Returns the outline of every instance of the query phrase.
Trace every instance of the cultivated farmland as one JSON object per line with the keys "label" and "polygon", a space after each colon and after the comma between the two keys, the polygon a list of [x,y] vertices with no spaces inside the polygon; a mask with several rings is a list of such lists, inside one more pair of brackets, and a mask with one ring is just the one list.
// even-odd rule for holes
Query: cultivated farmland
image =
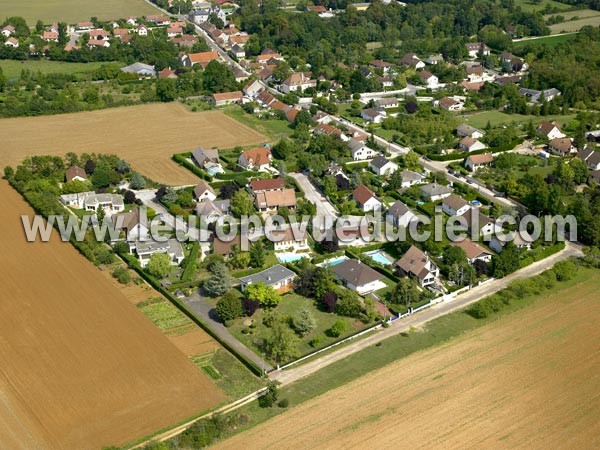
{"label": "cultivated farmland", "polygon": [[113,153],[130,162],[135,170],[156,181],[174,185],[191,184],[199,181],[194,175],[171,160],[172,154],[194,150],[197,146],[227,148],[243,145],[261,144],[266,138],[261,134],[218,111],[191,112],[178,103],[154,104],[61,115],[4,119],[0,120],[0,134],[3,138],[2,152],[0,152],[0,167],[8,165],[17,166],[27,156],[44,154],[63,155],[70,151],[78,153]]}
{"label": "cultivated farmland", "polygon": [[[221,444],[218,448],[386,448],[391,447],[418,448],[597,448],[600,444],[600,336],[600,282],[597,271],[581,269],[580,275],[569,286],[545,295],[532,305],[438,347],[419,352],[305,403]],[[396,339],[412,339],[410,335]]]}
{"label": "cultivated farmland", "polygon": [[3,180],[0,187],[3,203],[3,219],[0,223],[3,247],[0,257],[0,281],[3,291],[0,301],[0,328],[2,332],[0,343],[0,441],[5,448],[99,448],[110,445],[122,445],[176,423],[210,408],[224,399],[223,394],[118,290],[92,265],[69,244],[60,242],[55,232],[51,243],[26,243],[19,215],[33,212]]}
{"label": "cultivated farmland", "polygon": [[30,26],[34,26],[37,20],[40,19],[47,24],[54,22],[63,21],[70,23],[87,20],[95,16],[102,20],[106,20],[122,18],[129,16],[144,16],[158,13],[158,10],[142,0],[106,0],[99,2],[91,0],[25,0],[0,0],[0,9],[3,18],[11,16],[21,16],[25,18]]}

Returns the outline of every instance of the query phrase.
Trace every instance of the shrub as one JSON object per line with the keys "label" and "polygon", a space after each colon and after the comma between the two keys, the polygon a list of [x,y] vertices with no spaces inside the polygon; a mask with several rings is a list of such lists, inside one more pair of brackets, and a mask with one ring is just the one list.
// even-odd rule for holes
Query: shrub
{"label": "shrub", "polygon": [[216,312],[220,319],[224,322],[228,321],[233,320],[243,315],[243,311],[241,299],[235,295],[232,291],[229,291],[217,302],[216,307]]}
{"label": "shrub", "polygon": [[343,320],[338,320],[333,324],[331,328],[327,330],[328,335],[336,338],[343,334],[346,330],[346,324]]}
{"label": "shrub", "polygon": [[268,385],[266,393],[263,396],[259,398],[259,405],[264,408],[271,407],[277,401],[278,395],[278,390],[277,386],[273,381]]}
{"label": "shrub", "polygon": [[289,400],[286,398],[287,399],[283,399],[278,402],[278,406],[281,408],[287,408],[289,405]]}
{"label": "shrub", "polygon": [[321,345],[323,338],[321,335],[316,335],[309,343],[310,346],[314,348],[318,347]]}

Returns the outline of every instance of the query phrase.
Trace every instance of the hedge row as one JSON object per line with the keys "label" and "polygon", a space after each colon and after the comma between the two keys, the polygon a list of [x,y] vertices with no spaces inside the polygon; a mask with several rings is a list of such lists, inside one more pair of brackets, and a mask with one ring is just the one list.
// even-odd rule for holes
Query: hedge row
{"label": "hedge row", "polygon": [[136,259],[132,261],[128,254],[119,253],[119,256],[127,263],[130,268],[136,272],[155,289],[163,295],[176,307],[192,321],[203,329],[232,354],[250,370],[258,376],[262,376],[262,369],[256,365],[238,352],[226,342],[220,339],[219,335],[215,333],[213,329],[195,316],[187,307],[187,306],[174,296],[166,289],[161,285],[159,281],[141,268]]}
{"label": "hedge row", "polygon": [[522,140],[515,140],[510,143],[504,146],[492,147],[472,152],[464,152],[458,153],[454,152],[449,154],[443,155],[433,155],[425,154],[430,159],[436,161],[448,161],[455,160],[464,159],[471,155],[474,155],[486,153],[498,153],[507,151],[512,149],[516,146],[522,142]]}
{"label": "hedge row", "polygon": [[212,177],[205,171],[201,169],[186,159],[189,157],[189,153],[184,153],[182,154],[176,154],[172,155],[172,159],[180,165],[193,173],[200,178],[206,181],[212,181]]}

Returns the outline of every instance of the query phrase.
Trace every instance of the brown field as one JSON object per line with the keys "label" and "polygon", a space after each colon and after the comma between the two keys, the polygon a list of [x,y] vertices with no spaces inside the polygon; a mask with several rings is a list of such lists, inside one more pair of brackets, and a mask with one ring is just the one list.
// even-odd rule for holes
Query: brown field
{"label": "brown field", "polygon": [[70,151],[78,153],[113,153],[130,162],[135,169],[155,181],[173,185],[193,184],[199,181],[194,175],[171,160],[173,154],[192,150],[199,146],[225,148],[258,144],[267,139],[261,134],[218,111],[191,112],[178,103],[161,103],[129,107],[108,109],[96,111],[47,116],[4,119],[0,120],[0,135],[4,137],[0,156],[0,167],[19,165],[26,156],[46,154],[63,155]]}
{"label": "brown field", "polygon": [[86,449],[125,444],[208,409],[225,397],[136,307],[69,244],[60,242],[56,233],[50,243],[26,243],[18,215],[32,213],[31,208],[2,180],[0,187],[3,203],[3,219],[0,224],[3,247],[0,257],[0,280],[4,294],[0,298],[0,439],[2,448],[71,448]]}
{"label": "brown field", "polygon": [[597,279],[590,278],[566,291],[553,294],[516,313],[512,314],[441,346],[417,353],[296,407],[287,412],[220,444],[219,448],[263,449],[268,448],[538,448],[598,448],[600,443],[600,298]]}

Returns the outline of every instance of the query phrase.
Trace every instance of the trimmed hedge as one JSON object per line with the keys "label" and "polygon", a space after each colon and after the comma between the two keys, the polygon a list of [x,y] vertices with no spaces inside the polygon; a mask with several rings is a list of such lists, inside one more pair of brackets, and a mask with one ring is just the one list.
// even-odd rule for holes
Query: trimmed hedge
{"label": "trimmed hedge", "polygon": [[190,154],[191,153],[183,153],[181,154],[176,154],[172,155],[172,159],[177,163],[183,167],[190,171],[200,178],[206,181],[212,181],[212,177],[206,172],[187,160]]}
{"label": "trimmed hedge", "polygon": [[464,159],[471,155],[474,155],[486,153],[499,153],[511,150],[523,141],[519,139],[513,141],[508,145],[496,147],[492,147],[472,152],[452,153],[444,155],[436,155],[424,154],[430,159],[436,161],[448,161],[455,160]]}

